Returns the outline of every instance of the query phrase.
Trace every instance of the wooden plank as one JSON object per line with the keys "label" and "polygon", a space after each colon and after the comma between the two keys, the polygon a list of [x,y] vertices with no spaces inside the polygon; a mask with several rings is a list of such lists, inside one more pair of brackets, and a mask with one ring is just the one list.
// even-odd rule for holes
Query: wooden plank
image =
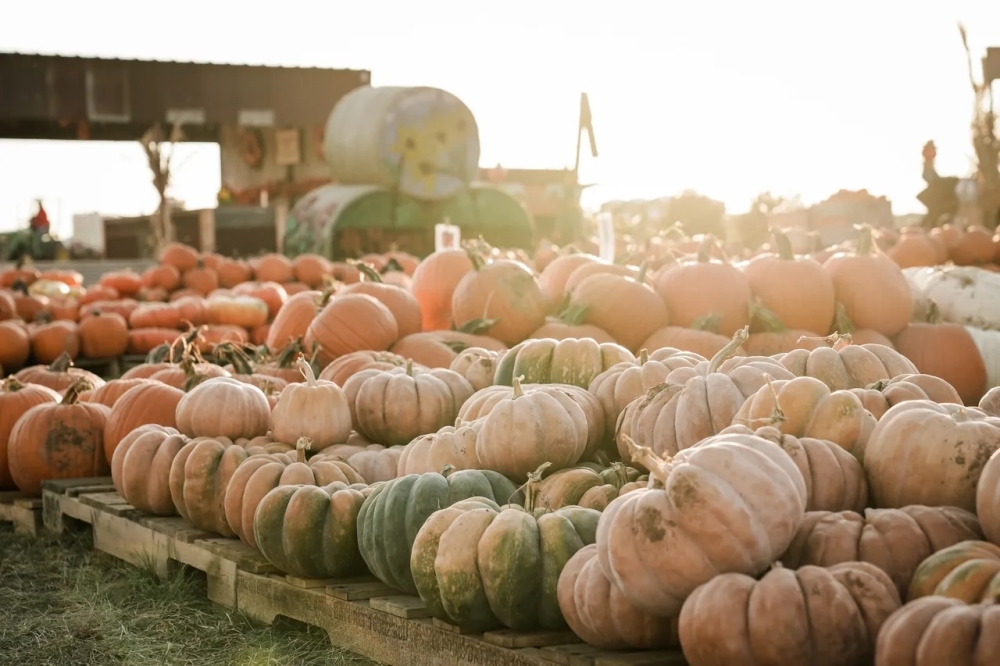
{"label": "wooden plank", "polygon": [[13,504],[18,507],[33,510],[40,510],[43,506],[41,498],[26,498],[24,499],[17,499],[13,501]]}
{"label": "wooden plank", "polygon": [[433,626],[438,629],[450,633],[470,635],[479,635],[483,633],[482,629],[463,626],[451,623],[435,617],[431,619]]}
{"label": "wooden plank", "polygon": [[165,535],[186,543],[193,543],[200,539],[215,538],[213,533],[195,528],[188,522],[179,516],[155,516],[143,515],[138,518],[139,523]]}
{"label": "wooden plank", "polygon": [[426,605],[419,597],[408,595],[396,595],[384,597],[374,597],[369,600],[369,606],[374,610],[391,614],[397,617],[406,619],[429,618],[431,614]]}
{"label": "wooden plank", "polygon": [[390,595],[398,590],[377,580],[370,582],[361,582],[341,583],[327,586],[325,589],[326,594],[342,600],[349,601],[367,600],[373,597]]}
{"label": "wooden plank", "polygon": [[595,659],[594,666],[687,666],[687,662],[682,652],[678,649],[666,651],[652,651],[625,653],[599,657]]}
{"label": "wooden plank", "polygon": [[12,522],[16,532],[27,534],[36,538],[40,533],[43,522],[42,519],[41,500],[29,500],[19,499],[12,502],[0,504],[0,522]]}
{"label": "wooden plank", "polygon": [[63,520],[63,515],[61,507],[61,502],[64,496],[60,494],[43,487],[42,495],[43,507],[42,513],[43,523],[47,531],[52,533],[59,534],[64,531],[65,524]]}
{"label": "wooden plank", "polygon": [[105,493],[116,492],[116,487],[112,484],[106,484],[102,485],[85,485],[67,488],[65,492],[66,496],[75,497],[84,494]]}
{"label": "wooden plank", "polygon": [[283,578],[291,585],[302,588],[307,589],[323,588],[334,585],[343,584],[342,579],[317,579],[303,578],[286,574]]}
{"label": "wooden plank", "polygon": [[535,654],[501,648],[470,636],[443,631],[434,627],[429,619],[406,619],[370,608],[368,602],[349,602],[314,590],[299,588],[269,577],[237,571],[237,607],[252,619],[269,624],[279,615],[322,628],[330,637],[332,644],[393,666],[539,666],[545,663]]}
{"label": "wooden plank", "polygon": [[[102,511],[94,510],[93,518],[94,547],[102,551],[136,566],[150,570],[163,579],[170,573],[170,542],[169,538],[125,517],[116,516]],[[66,500],[75,501],[71,497]]]}
{"label": "wooden plank", "polygon": [[83,486],[109,486],[113,488],[113,481],[109,475],[104,477],[89,477],[73,479],[56,479],[43,481],[42,486],[45,489],[62,494],[66,493],[67,489]]}
{"label": "wooden plank", "polygon": [[175,539],[168,539],[168,555],[171,559],[205,572],[207,581],[207,596],[209,600],[229,608],[236,608],[236,576],[237,566],[234,561],[205,548],[201,545],[202,541],[188,543]]}
{"label": "wooden plank", "polygon": [[61,513],[65,516],[91,524],[93,524],[93,517],[97,510],[80,502],[78,498],[62,496],[60,506]]}
{"label": "wooden plank", "polygon": [[8,504],[12,503],[16,500],[28,499],[32,499],[36,496],[17,490],[13,490],[9,491],[0,491],[0,504]]}
{"label": "wooden plank", "polygon": [[230,539],[219,537],[198,540],[194,543],[222,557],[233,561],[238,569],[252,573],[269,573],[278,572],[277,568],[269,562],[255,549],[237,539]]}
{"label": "wooden plank", "polygon": [[548,660],[562,666],[594,666],[598,658],[605,657],[615,657],[620,656],[624,653],[604,650],[582,643],[541,647],[540,649]]}
{"label": "wooden plank", "polygon": [[482,639],[487,642],[510,649],[529,648],[569,644],[583,642],[570,630],[544,630],[528,632],[518,632],[508,629],[485,632]]}
{"label": "wooden plank", "polygon": [[97,493],[81,495],[78,498],[80,502],[99,510],[119,517],[135,511],[134,507],[128,504],[126,500],[116,493]]}

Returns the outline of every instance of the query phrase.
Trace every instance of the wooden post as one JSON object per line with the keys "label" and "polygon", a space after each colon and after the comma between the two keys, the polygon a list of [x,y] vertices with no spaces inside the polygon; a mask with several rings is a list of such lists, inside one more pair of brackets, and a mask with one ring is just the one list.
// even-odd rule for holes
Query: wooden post
{"label": "wooden post", "polygon": [[283,196],[276,199],[274,203],[274,222],[276,238],[276,251],[280,254],[283,250],[283,239],[287,223],[287,218],[290,206],[289,198]]}
{"label": "wooden post", "polygon": [[216,247],[215,224],[215,209],[203,209],[198,212],[198,218],[199,234],[201,241],[201,250],[204,252],[214,252]]}

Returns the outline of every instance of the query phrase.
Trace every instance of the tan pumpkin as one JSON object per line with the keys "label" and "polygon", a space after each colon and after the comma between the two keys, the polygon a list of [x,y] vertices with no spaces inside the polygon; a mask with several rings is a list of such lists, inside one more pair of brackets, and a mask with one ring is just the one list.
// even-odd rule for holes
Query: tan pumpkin
{"label": "tan pumpkin", "polygon": [[772,426],[787,435],[827,440],[838,444],[860,461],[864,459],[865,448],[877,423],[876,418],[864,408],[859,397],[849,391],[831,391],[823,382],[811,377],[797,377],[790,380],[771,381],[746,400],[733,419],[734,424],[744,425],[754,429],[766,426]]}
{"label": "tan pumpkin", "polygon": [[179,515],[197,528],[227,537],[234,537],[235,533],[227,522],[225,512],[225,496],[229,482],[236,470],[250,455],[246,448],[224,437],[198,437],[186,443],[174,456],[169,473],[169,487],[172,500]]}
{"label": "tan pumpkin", "polygon": [[271,414],[273,436],[280,441],[292,442],[304,437],[309,439],[312,450],[319,450],[335,444],[346,442],[350,435],[352,426],[351,412],[344,392],[337,384],[324,380],[317,380],[312,367],[303,357],[298,360],[299,370],[305,378],[305,383],[288,385],[283,389]]}
{"label": "tan pumpkin", "polygon": [[476,440],[483,424],[483,419],[466,423],[457,418],[455,424],[444,427],[433,433],[416,437],[403,448],[398,461],[396,476],[404,476],[409,474],[438,473],[447,466],[457,471],[467,469],[480,469],[480,463],[476,454]]}
{"label": "tan pumpkin", "polygon": [[950,664],[990,665],[1000,662],[1000,648],[998,644],[996,627],[1000,621],[1000,606],[990,603],[967,606],[961,600],[930,596],[907,604],[890,616],[883,625],[878,638],[875,661],[878,666],[936,666]]}
{"label": "tan pumpkin", "polygon": [[1000,545],[1000,454],[994,452],[982,468],[976,487],[976,503],[975,510],[981,522],[983,531],[988,539],[995,544]]}
{"label": "tan pumpkin", "polygon": [[441,330],[413,334],[400,339],[391,348],[391,352],[422,366],[429,368],[448,368],[460,352],[468,348],[477,347],[493,351],[503,351],[507,349],[506,345],[491,337],[459,331]]}
{"label": "tan pumpkin", "polygon": [[[662,485],[626,493],[610,503],[602,514],[597,531],[597,546],[602,570],[630,602],[643,611],[662,616],[677,615],[684,601],[694,590],[720,573],[758,574],[766,570],[790,544],[803,517],[806,500],[805,481],[792,459],[772,442],[750,435],[727,434],[709,438],[665,461],[650,450],[634,445],[632,456],[650,470],[651,481]],[[732,497],[745,498],[734,504]]]}
{"label": "tan pumpkin", "polygon": [[448,368],[465,377],[476,391],[493,385],[496,366],[499,362],[503,352],[489,350],[477,347],[471,347],[459,352]]}
{"label": "tan pumpkin", "polygon": [[717,664],[739,664],[743,666],[814,666],[820,664],[843,666],[866,666],[872,663],[879,631],[890,615],[901,606],[900,596],[888,576],[875,566],[862,562],[849,562],[828,567],[806,566],[793,570],[777,564],[758,580],[741,573],[723,573],[697,589],[686,601],[679,617],[679,634],[686,661],[691,666],[713,666]]}
{"label": "tan pumpkin", "polygon": [[461,330],[472,322],[480,320],[489,324],[476,332],[495,338],[507,345],[513,345],[525,339],[544,323],[549,304],[530,270],[520,262],[508,260],[499,260],[487,263],[476,253],[470,252],[469,256],[475,270],[464,275],[454,290],[452,302],[452,315],[455,326]]}
{"label": "tan pumpkin", "polygon": [[638,351],[646,339],[654,332],[667,324],[667,308],[655,291],[645,284],[644,269],[633,279],[609,274],[595,274],[583,280],[570,293],[569,310],[582,312],[582,322],[596,326],[607,332],[620,344],[634,353]]}
{"label": "tan pumpkin", "polygon": [[111,474],[116,490],[134,508],[145,513],[162,516],[176,515],[177,511],[170,493],[170,469],[175,456],[190,440],[173,428],[150,424],[140,426],[124,437],[115,449],[111,462]]}
{"label": "tan pumpkin", "polygon": [[858,396],[865,408],[879,420],[893,405],[910,400],[929,400],[934,402],[962,404],[962,399],[954,388],[944,380],[935,376],[924,374],[904,374],[889,380],[881,380],[861,389],[852,389],[851,392]]}
{"label": "tan pumpkin", "polygon": [[399,367],[405,367],[406,359],[390,352],[357,351],[347,354],[338,358],[327,365],[320,374],[319,379],[333,382],[342,387],[350,377],[362,370],[369,369],[389,370]]}
{"label": "tan pumpkin", "polygon": [[929,236],[921,228],[909,228],[903,230],[897,242],[886,253],[900,268],[937,266],[947,259],[947,251],[938,240]]}
{"label": "tan pumpkin", "polygon": [[[543,479],[537,486],[538,504],[549,510],[556,510],[568,506],[577,506],[603,511],[609,503],[622,494],[648,485],[648,477],[640,477],[637,470],[630,468],[621,463],[614,463],[609,469],[598,471],[588,466],[582,466],[558,470]],[[630,477],[637,480],[630,481]]]}
{"label": "tan pumpkin", "polygon": [[933,595],[959,599],[969,604],[995,599],[1000,593],[1000,547],[986,541],[964,541],[934,553],[920,564],[911,580],[907,598],[911,601],[918,598]]}
{"label": "tan pumpkin", "polygon": [[234,439],[242,437],[251,438],[266,434],[269,430],[271,410],[266,396],[259,388],[227,377],[219,377],[206,380],[187,393],[177,405],[176,414],[177,430],[190,437],[228,437]]}
{"label": "tan pumpkin", "polygon": [[[315,457],[338,459],[344,461],[356,470],[371,484],[394,479],[397,475],[398,466],[404,447],[400,446],[385,447],[378,444],[369,444],[362,446],[351,444],[331,446]],[[352,434],[352,440],[356,439]]]}
{"label": "tan pumpkin", "polygon": [[960,542],[983,538],[980,525],[974,514],[954,507],[931,507],[914,505],[896,509],[866,509],[863,515],[849,511],[836,512],[816,511],[807,513],[786,551],[779,559],[788,567],[798,567],[806,565],[829,566],[846,562],[867,562],[880,568],[892,578],[900,594],[905,595],[916,568],[931,554]]}
{"label": "tan pumpkin", "polygon": [[695,353],[706,358],[711,358],[729,344],[731,338],[706,330],[676,326],[668,326],[653,332],[639,347],[652,351],[667,348],[674,348],[689,352]]}
{"label": "tan pumpkin", "polygon": [[403,445],[420,435],[436,431],[454,422],[462,405],[474,392],[468,381],[457,373],[446,369],[421,370],[408,361],[406,368],[387,371],[377,370],[364,370],[351,377],[344,387],[355,428],[370,440],[388,445]]}
{"label": "tan pumpkin", "polygon": [[760,427],[754,431],[744,425],[735,425],[723,430],[720,434],[752,434],[777,444],[792,458],[804,478],[807,496],[806,511],[862,511],[867,507],[868,493],[864,470],[859,461],[839,445],[831,441],[808,437],[797,437],[783,433],[778,428],[771,426]]}
{"label": "tan pumpkin", "polygon": [[170,428],[176,427],[176,407],[185,394],[180,390],[158,382],[147,381],[126,391],[114,404],[105,424],[103,436],[103,446],[107,461],[112,461],[116,449],[122,440],[133,431],[143,425],[157,425]]}
{"label": "tan pumpkin", "polygon": [[557,591],[560,610],[571,630],[588,644],[605,649],[654,649],[678,645],[677,618],[657,616],[640,610],[626,598],[602,571],[597,555],[597,545],[591,544],[577,551],[566,564],[559,576]]}
{"label": "tan pumpkin", "polygon": [[834,391],[863,388],[881,380],[889,380],[899,375],[920,373],[916,367],[902,355],[887,346],[869,344],[861,345],[850,344],[848,339],[841,338],[836,340],[833,347],[824,347],[812,350],[795,350],[780,356],[780,363],[794,375],[800,377],[806,376],[818,379]]}
{"label": "tan pumpkin", "polygon": [[1000,447],[1000,418],[989,416],[976,408],[952,404],[941,404],[925,400],[913,400],[897,404],[885,413],[869,439],[863,462],[867,473],[874,507],[895,508],[916,504],[959,507],[970,511],[975,509],[977,483],[987,461]]}
{"label": "tan pumpkin", "polygon": [[979,408],[986,413],[992,416],[1000,416],[1000,387],[994,387],[987,392],[979,402]]}

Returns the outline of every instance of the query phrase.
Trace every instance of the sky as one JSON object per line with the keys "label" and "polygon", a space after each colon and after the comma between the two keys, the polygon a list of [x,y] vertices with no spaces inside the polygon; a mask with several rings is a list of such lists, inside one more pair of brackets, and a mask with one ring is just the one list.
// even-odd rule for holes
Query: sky
{"label": "sky", "polygon": [[[572,165],[580,91],[590,96],[600,156],[582,159],[581,179],[599,185],[585,192],[585,205],[618,198],[656,198],[691,188],[724,202],[730,212],[744,212],[757,193],[766,190],[816,203],[838,189],[865,189],[891,198],[896,214],[924,211],[914,196],[922,189],[920,151],[928,138],[937,142],[939,173],[966,176],[974,164],[968,131],[973,99],[956,22],[964,21],[977,60],[988,46],[1000,46],[1000,3],[995,0],[846,0],[836,3],[779,0],[678,2],[674,0],[507,0],[503,3],[449,0],[347,2],[176,0],[166,4],[104,0],[29,2],[11,0],[0,23],[0,51],[131,58],[370,69],[373,85],[429,85],[447,89],[464,100],[478,119],[483,166],[554,168]],[[69,235],[72,213],[143,214],[155,209],[156,198],[140,147],[128,143],[0,141],[0,231],[21,227],[33,211],[33,199],[43,197],[62,234]],[[217,147],[210,144],[183,146],[172,194],[192,207],[212,206],[220,185]]]}

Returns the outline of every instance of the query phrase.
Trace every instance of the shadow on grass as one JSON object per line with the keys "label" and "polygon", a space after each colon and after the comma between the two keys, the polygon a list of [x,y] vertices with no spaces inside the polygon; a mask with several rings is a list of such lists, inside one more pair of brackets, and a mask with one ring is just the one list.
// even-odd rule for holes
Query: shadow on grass
{"label": "shadow on grass", "polygon": [[179,573],[162,582],[149,571],[133,567],[93,550],[89,532],[36,539],[15,534],[9,525],[0,524],[0,664],[24,666],[186,665],[215,666],[363,666],[375,663],[332,647],[322,629],[286,623],[267,628],[252,625],[241,613],[223,610],[207,601],[204,578],[191,572]]}

